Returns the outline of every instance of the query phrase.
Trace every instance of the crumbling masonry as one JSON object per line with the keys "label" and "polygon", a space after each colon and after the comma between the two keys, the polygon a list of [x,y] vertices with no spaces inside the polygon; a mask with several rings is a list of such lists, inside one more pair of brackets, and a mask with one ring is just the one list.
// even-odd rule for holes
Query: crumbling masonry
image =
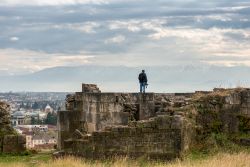
{"label": "crumbling masonry", "polygon": [[17,135],[13,128],[11,127],[10,116],[10,112],[9,114],[10,108],[10,107],[7,103],[1,102],[0,103],[0,153],[20,153],[25,151],[26,150],[25,146],[26,142],[25,137],[21,135]]}
{"label": "crumbling masonry", "polygon": [[[215,130],[228,133],[237,133],[243,129],[245,134],[250,132],[250,121],[248,122],[250,115],[250,90],[245,89],[237,91],[233,90],[216,90],[213,92],[202,92],[178,94],[138,93],[102,93],[96,85],[88,84],[82,84],[82,92],[78,92],[73,95],[68,95],[66,99],[66,111],[60,111],[58,114],[58,148],[65,154],[79,155],[88,158],[102,158],[119,155],[125,156],[136,157],[145,156],[149,158],[164,159],[171,159],[181,157],[193,144],[202,140],[200,136],[205,136],[212,133]],[[248,143],[248,138],[243,142]],[[244,125],[240,121],[244,119]]]}

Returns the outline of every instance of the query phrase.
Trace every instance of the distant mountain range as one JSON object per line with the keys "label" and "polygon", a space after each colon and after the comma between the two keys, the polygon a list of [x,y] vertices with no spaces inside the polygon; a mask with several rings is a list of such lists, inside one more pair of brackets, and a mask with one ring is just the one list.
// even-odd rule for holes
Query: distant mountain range
{"label": "distant mountain range", "polygon": [[[31,74],[14,76],[0,76],[0,91],[61,91],[66,92],[81,91],[81,83],[96,83],[103,91],[130,92],[138,91],[138,83],[137,76],[141,70],[140,68],[116,66],[112,67],[100,66],[90,66],[67,67],[60,67],[50,68],[37,72]],[[164,67],[149,67],[145,68],[149,81],[148,91],[159,92],[189,92],[197,90],[210,90],[215,87],[232,87],[241,86],[248,87],[250,84],[250,67],[229,67],[207,66],[185,66],[181,67],[177,66],[168,66]]]}

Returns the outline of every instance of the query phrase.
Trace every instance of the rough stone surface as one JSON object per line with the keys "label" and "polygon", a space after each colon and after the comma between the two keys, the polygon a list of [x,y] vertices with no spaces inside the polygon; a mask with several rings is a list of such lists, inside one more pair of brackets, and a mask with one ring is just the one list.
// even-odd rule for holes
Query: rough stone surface
{"label": "rough stone surface", "polygon": [[213,93],[204,96],[204,95],[195,100],[195,108],[197,112],[197,120],[196,124],[201,127],[200,133],[205,134],[209,134],[212,132],[218,132],[231,134],[244,133],[250,133],[250,89],[215,89]]}
{"label": "rough stone surface", "polygon": [[6,153],[19,153],[25,151],[25,146],[26,140],[25,142],[25,137],[23,136],[16,135],[14,129],[11,127],[9,109],[10,111],[9,105],[3,102],[0,102],[0,154],[1,152]]}
{"label": "rough stone surface", "polygon": [[20,153],[26,150],[25,146],[26,144],[26,140],[25,136],[17,135],[5,135],[3,139],[3,153]]}
{"label": "rough stone surface", "polygon": [[[67,96],[66,101],[66,107],[67,111],[60,111],[58,114],[58,133],[59,141],[58,145],[60,150],[63,150],[69,153],[79,154],[86,157],[97,158],[101,156],[127,155],[128,156],[137,157],[145,155],[151,158],[159,158],[170,159],[181,156],[187,150],[190,136],[189,131],[183,131],[187,128],[191,129],[190,125],[184,115],[174,111],[176,107],[188,105],[188,99],[192,94],[161,94],[147,93],[143,94],[137,93],[103,93],[92,91],[86,91],[85,87],[90,87],[83,84],[83,91]],[[96,89],[94,85],[94,90]]]}
{"label": "rough stone surface", "polygon": [[119,155],[135,157],[145,156],[149,158],[164,159],[170,159],[180,157],[183,152],[184,148],[184,135],[188,135],[182,130],[185,123],[183,119],[181,126],[171,128],[171,124],[179,124],[179,120],[175,120],[173,116],[159,116],[146,121],[139,121],[131,123],[129,126],[114,126],[110,129],[108,128],[104,131],[100,131],[94,132],[90,135],[86,135],[80,139],[79,137],[75,138],[73,137],[69,139],[64,141],[65,145],[64,150],[70,153],[74,153],[88,158],[104,158]]}
{"label": "rough stone surface", "polygon": [[13,134],[14,131],[12,127],[11,128],[10,116],[9,112],[10,108],[9,105],[3,102],[0,102],[0,136],[4,136],[6,134]]}
{"label": "rough stone surface", "polygon": [[100,93],[101,92],[97,86],[98,85],[92,84],[82,84],[82,92],[87,93]]}
{"label": "rough stone surface", "polygon": [[[67,111],[60,111],[58,114],[58,138],[59,149],[65,154],[79,155],[90,158],[96,158],[120,155],[135,157],[145,156],[149,158],[164,159],[170,159],[180,157],[198,142],[202,142],[208,136],[214,133],[237,134],[250,134],[250,89],[215,89],[211,92],[207,92],[200,91],[193,93],[180,93],[170,94],[148,93],[143,94],[139,93],[102,93],[94,86],[89,90],[84,89],[88,86],[83,85],[83,92],[78,92],[72,95],[68,95],[66,101],[66,107]],[[247,146],[249,142],[249,138],[238,139]]]}

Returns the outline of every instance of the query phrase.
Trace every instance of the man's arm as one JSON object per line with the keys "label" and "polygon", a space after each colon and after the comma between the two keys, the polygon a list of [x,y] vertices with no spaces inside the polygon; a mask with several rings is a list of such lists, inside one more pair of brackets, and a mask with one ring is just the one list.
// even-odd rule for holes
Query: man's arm
{"label": "man's arm", "polygon": [[145,81],[147,85],[148,80],[147,79],[147,75],[145,74],[144,78],[145,76]]}

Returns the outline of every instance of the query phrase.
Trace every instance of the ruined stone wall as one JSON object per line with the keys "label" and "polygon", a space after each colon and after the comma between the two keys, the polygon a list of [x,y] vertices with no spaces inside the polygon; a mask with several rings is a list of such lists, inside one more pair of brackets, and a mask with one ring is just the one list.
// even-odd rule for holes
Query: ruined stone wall
{"label": "ruined stone wall", "polygon": [[2,152],[5,153],[20,153],[25,151],[26,150],[25,146],[26,144],[26,140],[25,136],[19,135],[5,135],[2,139]]}
{"label": "ruined stone wall", "polygon": [[59,141],[59,148],[63,147],[63,140],[68,138],[72,134],[74,133],[76,129],[83,133],[91,133],[97,131],[101,131],[105,129],[105,127],[115,125],[127,125],[129,121],[136,120],[141,120],[148,119],[155,116],[154,105],[154,94],[150,93],[145,94],[131,93],[94,93],[78,92],[73,95],[67,97],[66,107],[67,111],[58,111],[58,125],[59,131],[58,135]]}
{"label": "ruined stone wall", "polygon": [[72,133],[70,132],[69,127],[69,118],[72,113],[73,112],[63,111],[58,111],[57,116],[57,123],[58,133],[57,140],[58,138],[57,146],[59,150],[63,150],[64,148],[64,140],[68,139],[70,138]]}
{"label": "ruined stone wall", "polygon": [[[190,125],[180,112],[175,112],[175,108],[187,105],[187,100],[192,94],[161,94],[147,93],[143,94],[139,93],[104,93],[88,91],[84,93],[85,87],[82,92],[78,92],[73,95],[67,96],[66,103],[66,107],[67,111],[60,111],[58,114],[58,146],[60,150],[68,150],[67,152],[83,154],[83,156],[89,156],[88,152],[92,152],[93,156],[97,156],[99,154],[112,155],[120,153],[125,155],[138,156],[147,153],[150,157],[157,154],[165,158],[176,157],[189,148],[190,138],[189,131],[187,129]],[[89,150],[93,146],[95,149]],[[97,149],[102,149],[100,153]],[[113,128],[108,130],[109,126]],[[142,120],[147,122],[139,122]],[[130,124],[133,123],[134,127]]]}
{"label": "ruined stone wall", "polygon": [[103,158],[120,155],[124,156],[137,157],[144,156],[150,158],[158,159],[162,159],[166,160],[182,156],[185,150],[184,144],[189,141],[185,141],[189,135],[185,129],[189,127],[187,120],[178,114],[173,116],[160,116],[152,118],[146,121],[133,121],[127,126],[118,126],[106,127],[104,131],[94,132],[90,135],[76,135],[72,138],[65,141],[65,146],[64,150],[69,153],[72,153],[76,155],[80,155],[89,158]]}
{"label": "ruined stone wall", "polygon": [[[101,93],[97,91],[78,92],[67,97],[66,107],[68,111],[61,111],[58,113],[59,141],[59,149],[64,151],[68,154],[75,154],[92,158],[105,157],[117,155],[124,155],[133,157],[144,156],[151,158],[158,158],[169,159],[182,156],[187,151],[198,143],[203,143],[215,133],[223,133],[228,135],[235,134],[250,134],[250,89],[216,89],[211,92],[205,92],[201,91],[194,93],[177,93],[172,94],[150,93],[143,94],[139,93]],[[246,145],[250,139],[239,139]]]}
{"label": "ruined stone wall", "polygon": [[79,127],[78,125],[82,124],[82,123],[87,125],[83,127],[86,132],[91,132],[103,130],[106,126],[113,125],[127,125],[129,120],[142,120],[150,118],[155,116],[154,107],[154,94],[152,93],[141,94],[135,93],[100,93],[99,89],[96,85],[90,84],[82,84],[83,90],[82,92],[77,92],[72,95],[68,95],[66,98],[66,110],[73,113],[69,118],[69,131],[71,127],[74,129]]}
{"label": "ruined stone wall", "polygon": [[133,119],[140,120],[151,118],[153,113],[151,112],[154,108],[153,94],[146,94],[142,95],[138,94],[131,94],[113,93],[91,94],[82,94],[82,111],[85,115],[85,120],[88,126],[88,131],[90,132],[103,130],[106,126],[115,125],[127,125],[129,120]]}
{"label": "ruined stone wall", "polygon": [[196,95],[199,96],[195,98],[194,101],[195,110],[197,111],[196,123],[198,127],[197,131],[200,136],[205,136],[214,133],[236,134],[240,134],[244,133],[246,134],[250,133],[250,89],[215,89],[215,91],[205,95]]}

